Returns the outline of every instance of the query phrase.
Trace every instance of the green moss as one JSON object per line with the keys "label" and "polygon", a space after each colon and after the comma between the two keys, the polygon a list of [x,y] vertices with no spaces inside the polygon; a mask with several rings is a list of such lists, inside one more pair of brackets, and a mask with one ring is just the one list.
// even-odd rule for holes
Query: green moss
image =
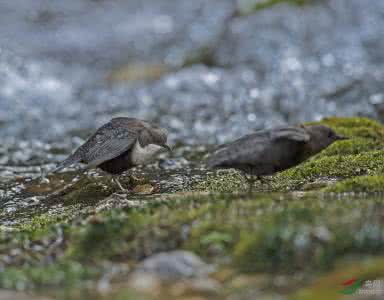
{"label": "green moss", "polygon": [[331,118],[326,118],[319,122],[312,122],[306,124],[323,124],[329,126],[335,130],[340,134],[344,135],[351,138],[357,138],[355,137],[373,139],[378,140],[382,142],[384,135],[384,128],[382,124],[374,120],[367,118],[356,117],[350,118],[333,117]]}
{"label": "green moss", "polygon": [[8,289],[16,289],[21,290],[33,288],[39,288],[53,286],[60,286],[64,285],[68,287],[79,284],[82,280],[94,277],[101,272],[95,268],[89,268],[77,262],[71,262],[65,261],[50,265],[15,267],[7,268],[0,273],[0,287]]}
{"label": "green moss", "polygon": [[240,190],[244,190],[248,188],[248,184],[246,180],[242,174],[234,170],[223,170],[213,174],[210,174],[205,178],[192,187],[192,190],[200,191],[223,192],[231,192]]}
{"label": "green moss", "polygon": [[352,192],[384,192],[384,176],[374,175],[372,176],[361,176],[347,179],[339,182],[324,189],[325,192],[335,192],[337,193],[354,191]]}
{"label": "green moss", "polygon": [[303,270],[314,269],[322,271],[329,269],[337,259],[350,255],[375,254],[380,254],[384,247],[380,236],[381,226],[379,214],[375,214],[370,220],[353,217],[354,209],[364,211],[360,205],[358,200],[348,201],[344,199],[343,203],[332,203],[313,199],[316,203],[309,204],[305,199],[302,204],[287,204],[287,208],[278,212],[271,213],[260,221],[259,226],[254,227],[254,230],[243,231],[240,240],[234,245],[234,263],[242,272],[291,272],[295,270]]}
{"label": "green moss", "polygon": [[19,231],[35,235],[46,230],[50,228],[54,225],[62,224],[72,219],[76,216],[76,212],[78,212],[79,206],[74,204],[73,206],[69,206],[64,208],[64,209],[57,212],[42,213],[40,214],[37,212],[30,218],[24,222],[15,226],[15,229]]}
{"label": "green moss", "polygon": [[324,177],[345,178],[373,173],[384,168],[384,150],[378,150],[374,151],[365,152],[355,155],[337,155],[326,157],[322,157],[310,160],[296,167],[283,172],[276,176],[275,180],[285,180],[283,178],[299,180],[310,180],[319,177]]}
{"label": "green moss", "polygon": [[85,227],[83,227],[73,233],[72,238],[73,243],[68,252],[69,256],[76,259],[94,261],[101,257],[106,258],[112,258],[116,256],[132,257],[137,253],[137,249],[134,249],[137,242],[131,240],[136,230],[145,226],[149,219],[145,213],[140,214],[133,212],[128,217],[125,213],[117,211],[110,211],[95,218],[91,218]]}
{"label": "green moss", "polygon": [[56,215],[41,214],[43,215],[38,215],[33,217],[30,222],[26,222],[21,224],[17,227],[16,227],[19,232],[23,234],[27,240],[35,240],[50,235],[52,232],[52,226],[53,226],[63,220],[63,217]]}
{"label": "green moss", "polygon": [[378,141],[370,139],[362,138],[357,137],[352,139],[340,141],[335,143],[331,145],[320,153],[320,154],[316,156],[317,158],[330,156],[337,155],[343,155],[360,154],[360,153],[379,149],[384,147]]}
{"label": "green moss", "polygon": [[[210,257],[210,250],[222,257],[234,257],[234,263],[240,270],[248,272],[261,271],[270,271],[289,272],[293,270],[313,268],[320,270],[329,268],[337,258],[350,253],[377,253],[383,250],[384,243],[369,231],[380,227],[379,219],[363,217],[366,213],[370,214],[370,207],[377,202],[368,200],[363,206],[357,198],[344,202],[344,208],[335,200],[327,202],[322,198],[313,197],[281,200],[279,196],[264,195],[256,197],[232,200],[216,198],[207,198],[198,200],[188,199],[181,201],[171,208],[152,211],[129,211],[117,224],[115,218],[104,220],[101,229],[94,226],[101,226],[100,219],[97,224],[88,224],[81,234],[81,239],[73,242],[77,249],[92,258],[97,252],[98,259],[136,259],[158,251],[181,247],[193,250],[206,257],[220,261],[220,257]],[[184,243],[181,237],[184,226],[191,227],[188,239]],[[358,215],[352,216],[355,209],[361,211]],[[360,224],[357,220],[364,221]]]}
{"label": "green moss", "polygon": [[[333,128],[337,133],[342,134],[351,139],[336,142],[324,150],[307,161],[295,167],[274,175],[268,184],[258,184],[254,190],[284,191],[300,189],[315,180],[320,179],[325,182],[328,179],[335,179],[352,178],[356,176],[378,174],[384,174],[384,126],[378,122],[365,118],[328,118],[318,122],[312,122],[306,124],[324,124]],[[211,174],[194,186],[193,190],[221,192],[243,191],[247,189],[248,185],[244,177],[238,172],[229,170]]]}
{"label": "green moss", "polygon": [[[102,276],[105,263],[128,263],[132,264],[154,253],[176,249],[192,250],[207,260],[220,264],[228,264],[241,272],[273,272],[288,273],[299,270],[318,271],[329,269],[340,258],[350,255],[370,255],[380,253],[384,250],[384,242],[381,237],[381,219],[380,210],[373,209],[384,204],[384,199],[380,198],[338,198],[326,198],[312,194],[299,198],[292,195],[273,194],[269,193],[234,197],[230,194],[170,198],[161,205],[110,211],[91,216],[81,222],[75,220],[67,225],[64,234],[66,247],[61,248],[62,256],[58,259],[49,252],[46,259],[37,260],[27,254],[22,267],[10,264],[0,277],[0,286],[5,287],[24,286],[29,287],[60,286],[79,284],[85,280]],[[0,249],[2,255],[31,242],[27,239],[19,239],[9,248]],[[48,234],[33,242],[39,244],[53,236]],[[53,261],[49,266],[44,263],[48,260]]]}
{"label": "green moss", "polygon": [[50,225],[57,223],[61,219],[60,216],[54,215],[44,214],[33,216],[30,222],[21,224],[18,228],[22,231],[33,232],[40,229],[45,228]]}
{"label": "green moss", "polygon": [[[30,221],[16,227],[16,231],[0,230],[0,262],[6,261],[5,270],[0,275],[0,287],[10,288],[37,287],[64,287],[82,284],[89,279],[96,280],[105,274],[104,265],[124,263],[133,266],[140,260],[154,253],[176,249],[186,249],[197,253],[206,260],[222,266],[233,268],[238,272],[289,273],[300,271],[313,274],[332,268],[337,261],[348,256],[359,261],[367,256],[380,255],[384,249],[381,209],[384,205],[384,198],[371,196],[345,198],[325,193],[306,193],[298,198],[297,193],[290,194],[260,193],[249,194],[231,193],[249,189],[246,180],[239,172],[229,170],[209,174],[191,189],[205,192],[187,196],[183,194],[163,195],[159,197],[143,198],[143,207],[136,208],[116,209],[99,213],[91,211],[93,204],[114,192],[115,186],[111,185],[108,178],[92,178],[84,176],[72,186],[54,199],[55,203],[64,202],[68,209],[62,214],[34,213]],[[335,178],[344,180],[322,190],[337,192],[352,191],[375,192],[382,191],[384,180],[384,137],[382,125],[369,119],[359,118],[331,118],[320,122],[332,126],[339,133],[349,136],[350,140],[336,143],[310,160],[294,168],[273,176],[268,186],[273,190],[298,189],[311,182]],[[62,244],[53,250],[50,246],[57,238],[58,228],[62,234]],[[72,212],[85,205],[86,209],[73,219]],[[205,191],[216,192],[208,195]],[[35,247],[41,251],[32,251]],[[136,195],[134,199],[142,199]]]}
{"label": "green moss", "polygon": [[349,140],[336,142],[314,157],[296,167],[283,172],[274,176],[273,180],[278,190],[283,187],[297,188],[309,181],[319,178],[352,178],[355,176],[380,173],[384,170],[384,149],[384,142],[384,126],[377,122],[366,118],[328,118],[318,122],[307,123],[310,124],[322,124],[330,126],[338,133],[349,137]]}
{"label": "green moss", "polygon": [[113,186],[107,178],[95,179],[90,178],[86,176],[84,176],[71,187],[69,192],[65,194],[62,198],[65,205],[71,205],[81,203],[90,205],[96,203],[100,200],[103,199],[113,193],[115,186]]}

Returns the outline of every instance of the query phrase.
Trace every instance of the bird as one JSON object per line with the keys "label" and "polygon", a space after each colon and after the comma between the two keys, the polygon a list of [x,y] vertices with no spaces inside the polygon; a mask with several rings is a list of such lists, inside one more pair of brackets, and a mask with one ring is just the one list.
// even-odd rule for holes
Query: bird
{"label": "bird", "polygon": [[171,148],[167,143],[167,130],[156,125],[148,121],[127,117],[118,117],[111,120],[97,129],[95,133],[88,138],[83,144],[63,161],[57,165],[53,172],[57,172],[76,163],[82,163],[86,165],[85,169],[95,168],[97,167],[111,175],[113,180],[122,191],[126,192],[117,177],[125,171],[137,165],[144,165],[153,162],[158,154],[167,151],[172,152]]}
{"label": "bird", "polygon": [[347,137],[337,134],[334,130],[327,126],[323,125],[299,125],[295,126],[283,126],[265,130],[260,130],[242,137],[230,143],[219,146],[218,150],[208,157],[206,164],[208,168],[215,169],[224,169],[233,168],[241,171],[249,183],[250,191],[255,183],[255,177],[263,183],[263,176],[273,174],[288,169],[297,165],[323,150],[336,141],[347,139]]}

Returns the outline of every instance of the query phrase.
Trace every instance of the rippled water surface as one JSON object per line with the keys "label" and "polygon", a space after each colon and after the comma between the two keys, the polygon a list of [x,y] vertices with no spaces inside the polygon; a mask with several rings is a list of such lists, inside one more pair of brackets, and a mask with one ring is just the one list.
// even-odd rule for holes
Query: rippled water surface
{"label": "rippled water surface", "polygon": [[[158,121],[171,130],[173,139],[202,144],[228,140],[254,129],[284,123],[317,119],[331,115],[365,115],[379,117],[383,108],[382,84],[384,55],[382,37],[384,4],[380,1],[341,0],[337,1],[317,1],[303,6],[279,5],[248,16],[231,17],[233,6],[230,1],[97,1],[87,0],[58,2],[40,1],[4,2],[0,4],[0,25],[3,29],[0,33],[0,135],[2,139],[31,139],[57,141],[88,132],[115,115],[129,115]],[[154,82],[134,81],[115,83],[105,80],[110,72],[116,68],[138,66],[145,68],[150,64],[169,65],[170,72]],[[180,68],[189,56],[197,56],[206,48],[212,48],[211,68],[199,65]]]}

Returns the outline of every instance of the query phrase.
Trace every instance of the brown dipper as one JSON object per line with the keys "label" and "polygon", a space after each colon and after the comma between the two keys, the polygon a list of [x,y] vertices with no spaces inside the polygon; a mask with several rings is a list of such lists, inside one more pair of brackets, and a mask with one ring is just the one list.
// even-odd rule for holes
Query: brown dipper
{"label": "brown dipper", "polygon": [[167,131],[149,122],[133,118],[121,117],[113,119],[99,128],[91,137],[72,154],[66,159],[58,165],[54,173],[75,163],[85,163],[87,169],[98,167],[113,176],[113,180],[116,182],[120,189],[125,190],[114,175],[118,175],[131,168],[137,165],[147,164],[153,161],[156,155],[166,150],[171,151],[171,148],[166,144],[167,140]]}
{"label": "brown dipper", "polygon": [[[288,126],[267,130],[263,130],[244,136],[239,139],[227,144],[223,145],[213,154],[208,158],[207,165],[210,168],[233,168],[242,171],[249,182],[251,189],[254,182],[254,176],[261,180],[261,176],[268,175],[290,168],[299,164],[307,159],[311,156],[321,151],[337,140],[347,139],[337,134],[329,127],[322,125],[314,125],[312,126]],[[250,174],[250,179],[245,175]]]}

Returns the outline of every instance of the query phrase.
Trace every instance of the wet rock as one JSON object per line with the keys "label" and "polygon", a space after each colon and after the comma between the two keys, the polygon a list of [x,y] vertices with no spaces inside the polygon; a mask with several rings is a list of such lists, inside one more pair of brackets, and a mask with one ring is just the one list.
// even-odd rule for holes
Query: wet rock
{"label": "wet rock", "polygon": [[146,204],[142,201],[135,199],[129,199],[129,195],[119,194],[112,194],[112,195],[98,202],[95,206],[95,212],[97,212],[114,209],[114,208],[135,207],[140,207]]}
{"label": "wet rock", "polygon": [[139,264],[136,270],[136,272],[152,273],[164,280],[173,280],[185,278],[198,277],[202,277],[206,276],[214,270],[213,266],[209,265],[204,262],[197,256],[191,252],[178,250],[180,251],[165,252],[159,253],[149,257]]}

